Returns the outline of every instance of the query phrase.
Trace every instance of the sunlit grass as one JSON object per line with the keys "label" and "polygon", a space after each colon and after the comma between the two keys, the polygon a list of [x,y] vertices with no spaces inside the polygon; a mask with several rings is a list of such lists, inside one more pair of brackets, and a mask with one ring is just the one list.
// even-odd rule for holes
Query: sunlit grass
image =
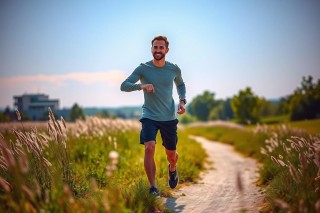
{"label": "sunlit grass", "polygon": [[[36,123],[36,128],[32,127],[32,123],[10,123],[0,127],[1,132],[0,173],[0,212],[31,212],[36,211],[65,212],[144,212],[157,210],[166,211],[160,199],[156,199],[148,194],[149,188],[143,165],[144,147],[139,144],[140,123],[136,121],[128,121],[117,119],[105,119],[90,116],[86,120],[68,124],[64,127],[63,122],[50,117],[50,126],[46,123]],[[206,156],[205,152],[198,143],[188,138],[187,133],[181,130],[179,134],[179,141],[178,145],[179,159],[178,166],[180,179],[180,183],[195,181],[203,167],[203,163]],[[156,180],[162,196],[171,196],[171,190],[167,185],[167,169],[168,163],[159,136],[155,158],[157,166],[157,173]],[[12,134],[12,129],[16,129],[17,135]]]}
{"label": "sunlit grass", "polygon": [[[233,144],[238,151],[256,158],[263,164],[260,170],[260,178],[259,183],[265,187],[267,204],[263,211],[268,212],[320,212],[319,178],[320,164],[319,147],[320,141],[318,128],[319,126],[319,120],[311,120],[313,121],[294,122],[284,125],[277,125],[249,127],[243,130],[233,128],[215,126],[209,127],[194,127],[186,129],[189,133],[206,137],[212,140],[216,140],[228,143]],[[312,135],[311,133],[317,133]]]}

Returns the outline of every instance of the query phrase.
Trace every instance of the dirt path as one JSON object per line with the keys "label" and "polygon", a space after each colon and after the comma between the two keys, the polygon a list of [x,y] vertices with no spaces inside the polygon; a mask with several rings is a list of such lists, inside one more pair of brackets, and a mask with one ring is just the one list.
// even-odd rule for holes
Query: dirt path
{"label": "dirt path", "polygon": [[[192,137],[202,144],[203,148],[206,149],[209,156],[209,160],[213,162],[214,169],[209,170],[201,175],[201,179],[198,183],[174,191],[174,197],[166,199],[165,203],[167,207],[175,212],[198,213],[239,212],[244,209],[250,212],[259,212],[259,206],[262,202],[263,196],[254,182],[256,181],[258,176],[257,172],[257,162],[253,159],[244,157],[234,151],[232,146],[216,142],[210,141],[204,138],[203,137]],[[239,190],[242,185],[243,191]],[[241,184],[239,185],[239,178]]]}

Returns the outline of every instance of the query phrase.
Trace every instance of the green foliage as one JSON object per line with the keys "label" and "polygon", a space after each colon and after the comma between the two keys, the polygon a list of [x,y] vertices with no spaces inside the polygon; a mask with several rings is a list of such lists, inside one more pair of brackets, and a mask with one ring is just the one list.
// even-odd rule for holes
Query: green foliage
{"label": "green foliage", "polygon": [[[259,183],[265,186],[267,205],[263,212],[316,212],[320,210],[316,204],[320,198],[317,190],[320,185],[319,181],[317,180],[319,168],[319,153],[314,150],[319,150],[318,145],[319,137],[312,135],[301,129],[296,129],[283,125],[273,125],[271,126],[257,126],[254,131],[250,128],[240,129],[233,129],[226,127],[213,126],[211,127],[192,127],[185,129],[191,134],[204,136],[209,139],[213,140],[217,140],[228,143],[233,144],[237,150],[244,154],[252,156],[258,159],[263,164],[259,171],[260,175]],[[319,120],[312,120],[314,121],[296,122],[289,123],[290,126],[297,126],[311,130],[310,126],[318,126],[310,132],[320,133],[319,125]]]}
{"label": "green foliage", "polygon": [[221,100],[217,101],[217,102],[216,106],[213,107],[210,112],[209,116],[209,120],[229,120],[233,119],[234,116],[233,111],[231,105],[231,99],[229,98],[225,100]]}
{"label": "green foliage", "polygon": [[[28,128],[23,127],[25,134],[17,130],[16,138],[9,132],[12,128],[4,132],[1,127],[0,144],[0,157],[5,160],[1,161],[0,174],[0,212],[135,212],[166,211],[161,201],[148,194],[149,186],[143,166],[144,147],[139,144],[139,123],[135,121],[128,121],[116,119],[105,119],[94,117],[88,117],[84,120],[78,120],[74,123],[66,123],[69,128],[63,129],[64,121],[56,121],[51,117],[48,134],[44,133],[48,126],[43,123],[43,127],[35,129],[29,132]],[[178,131],[179,140],[178,147],[179,159],[178,163],[180,183],[196,180],[203,167],[206,154],[199,144],[189,138],[186,131]],[[168,163],[159,133],[155,157],[157,168],[156,180],[162,196],[171,196],[171,190],[167,185],[167,169]],[[20,142],[26,143],[21,150]],[[9,164],[8,170],[1,166]],[[41,152],[34,152],[39,148]],[[11,122],[12,126],[18,125]]]}
{"label": "green foliage", "polygon": [[207,138],[210,140],[219,141],[230,144],[235,146],[235,149],[243,153],[248,156],[252,156],[258,159],[262,159],[263,157],[260,152],[260,148],[264,143],[265,138],[266,140],[266,135],[261,134],[259,135],[255,134],[251,131],[246,129],[239,129],[230,127],[222,126],[212,126],[210,127],[188,127],[186,130],[189,134],[202,136]]}
{"label": "green foliage", "polygon": [[96,116],[104,118],[107,118],[114,117],[114,115],[112,115],[112,113],[107,110],[103,110],[101,111],[96,114]]}
{"label": "green foliage", "polygon": [[69,117],[71,121],[75,121],[77,119],[84,119],[85,116],[84,115],[83,109],[76,103],[72,106],[69,116]]}
{"label": "green foliage", "polygon": [[263,98],[261,100],[261,117],[272,116],[273,116],[277,115],[279,104],[275,103],[274,103]]}
{"label": "green foliage", "polygon": [[315,84],[313,81],[312,75],[307,77],[303,77],[301,84],[289,98],[290,119],[293,120],[297,120],[310,119],[319,118],[320,116],[320,78]]}
{"label": "green foliage", "polygon": [[2,112],[0,112],[0,122],[9,122],[10,120],[11,119]]}
{"label": "green foliage", "polygon": [[197,121],[197,118],[193,116],[187,112],[185,112],[185,113],[179,116],[179,123],[184,124],[192,123],[193,122]]}
{"label": "green foliage", "polygon": [[275,124],[284,123],[289,121],[289,115],[287,114],[282,114],[284,115],[272,116],[264,117],[261,119],[261,123],[266,124]]}
{"label": "green foliage", "polygon": [[248,87],[244,90],[240,90],[238,94],[234,96],[231,102],[231,105],[237,121],[243,124],[254,124],[258,122],[259,123],[262,104],[262,99],[255,95],[252,91],[250,87]]}
{"label": "green foliage", "polygon": [[215,94],[208,91],[205,91],[202,95],[198,95],[198,96],[194,98],[188,106],[188,111],[189,111],[191,115],[195,116],[198,119],[202,121],[206,121],[208,120],[211,109],[216,105],[216,102],[214,98]]}
{"label": "green foliage", "polygon": [[296,121],[288,123],[293,127],[303,129],[310,133],[311,134],[320,134],[320,119],[314,119],[312,120]]}

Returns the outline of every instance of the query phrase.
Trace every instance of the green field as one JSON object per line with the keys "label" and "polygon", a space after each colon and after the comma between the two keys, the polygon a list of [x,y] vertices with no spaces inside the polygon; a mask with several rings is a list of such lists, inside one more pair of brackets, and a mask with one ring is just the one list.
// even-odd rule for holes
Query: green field
{"label": "green field", "polygon": [[[117,119],[105,119],[94,117],[89,117],[84,121],[79,120],[75,123],[66,123],[66,128],[63,121],[56,121],[52,116],[50,122],[46,123],[18,123],[0,124],[1,135],[0,139],[0,212],[144,212],[156,210],[167,211],[160,200],[148,194],[149,187],[143,165],[144,147],[139,142],[140,123],[136,121],[128,121]],[[186,182],[195,181],[203,167],[206,156],[205,152],[198,143],[188,138],[186,132],[182,130],[178,132],[179,140],[178,150],[179,154],[179,160],[186,163],[178,164],[179,168],[180,185]],[[171,196],[171,190],[167,185],[167,162],[164,149],[161,144],[160,138],[158,138],[155,160],[157,167],[157,173],[156,178],[162,197]],[[13,135],[12,129],[16,130]]]}
{"label": "green field", "polygon": [[320,206],[315,204],[320,200],[320,195],[317,190],[320,185],[317,177],[320,170],[320,164],[318,160],[320,157],[318,150],[320,150],[319,143],[320,142],[319,133],[320,119],[307,121],[291,122],[284,124],[279,124],[252,126],[246,127],[242,129],[223,126],[197,127],[187,127],[188,133],[205,137],[209,139],[223,142],[234,145],[236,150],[246,155],[256,158],[262,165],[259,172],[260,174],[259,185],[265,188],[265,193],[266,200],[265,207],[261,210],[264,212],[320,212]]}

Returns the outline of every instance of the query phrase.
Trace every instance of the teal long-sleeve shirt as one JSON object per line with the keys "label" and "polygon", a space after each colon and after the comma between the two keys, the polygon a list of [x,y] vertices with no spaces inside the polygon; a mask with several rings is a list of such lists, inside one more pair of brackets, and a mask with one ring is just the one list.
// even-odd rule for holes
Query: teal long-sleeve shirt
{"label": "teal long-sleeve shirt", "polygon": [[[167,121],[174,120],[176,117],[174,100],[172,96],[173,88],[173,82],[175,83],[177,90],[178,95],[180,100],[185,98],[186,93],[186,89],[185,84],[182,78],[180,68],[176,65],[167,61],[163,67],[156,67],[151,60],[145,63],[141,63],[126,80],[122,83],[120,87],[121,91],[131,92],[132,91],[141,90],[139,85],[144,84],[153,84],[156,93],[149,93],[143,90],[144,94],[144,103],[142,107],[142,118],[147,118],[158,121]],[[139,81],[139,79],[142,84],[135,83]]]}

